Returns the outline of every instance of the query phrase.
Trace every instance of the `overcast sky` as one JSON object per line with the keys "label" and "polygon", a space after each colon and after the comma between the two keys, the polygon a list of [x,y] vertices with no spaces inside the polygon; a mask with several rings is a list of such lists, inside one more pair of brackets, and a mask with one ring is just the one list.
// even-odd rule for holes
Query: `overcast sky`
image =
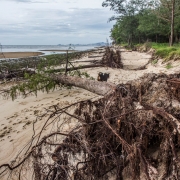
{"label": "overcast sky", "polygon": [[114,22],[108,23],[108,20],[114,13],[107,8],[102,7],[103,0],[0,0],[0,43],[3,45],[50,45],[62,44],[77,43],[85,43],[106,42],[106,38],[109,38],[110,32]]}

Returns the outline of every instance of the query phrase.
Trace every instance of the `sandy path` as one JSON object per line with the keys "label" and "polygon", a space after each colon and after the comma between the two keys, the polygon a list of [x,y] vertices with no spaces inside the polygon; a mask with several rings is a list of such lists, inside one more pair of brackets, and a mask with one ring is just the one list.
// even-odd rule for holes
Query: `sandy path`
{"label": "sandy path", "polygon": [[[30,96],[25,99],[19,98],[14,101],[4,99],[0,99],[0,157],[0,164],[8,163],[15,158],[17,154],[31,138],[33,133],[32,123],[35,119],[35,115],[44,113],[45,109],[50,109],[52,105],[57,105],[60,107],[68,106],[69,104],[94,97],[98,96],[85,90],[77,88],[74,88],[69,90],[65,89],[58,89],[48,94],[40,92],[37,97],[33,96]],[[170,74],[180,70],[180,63],[176,62],[174,63],[173,68],[169,69],[169,70],[164,67],[167,66],[160,61],[155,65],[149,64],[145,70],[137,70],[139,71],[130,70],[107,68],[102,67],[81,70],[86,72],[96,79],[98,72],[110,72],[110,77],[107,81],[117,84],[122,83],[126,83],[127,81],[136,79],[142,76],[146,73],[162,73],[162,72]],[[143,53],[135,52],[122,52],[122,59],[125,66],[131,68],[136,68],[141,66],[147,63],[151,57],[151,55]],[[101,59],[100,57],[90,58],[87,56],[77,61],[74,65],[79,66],[79,65],[90,64],[90,62],[78,63],[78,61],[93,60],[97,60]],[[47,118],[46,116],[42,121],[38,121],[35,126],[38,133]],[[74,124],[68,125],[73,126]]]}

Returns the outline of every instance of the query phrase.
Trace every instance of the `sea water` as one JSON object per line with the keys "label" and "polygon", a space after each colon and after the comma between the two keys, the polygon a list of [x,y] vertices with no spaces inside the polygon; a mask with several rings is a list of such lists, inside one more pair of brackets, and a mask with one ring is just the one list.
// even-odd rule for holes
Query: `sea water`
{"label": "sea water", "polygon": [[[80,51],[93,49],[96,47],[92,46],[84,45],[83,46],[77,45],[79,46],[67,45],[4,45],[0,46],[0,53],[5,52],[41,52],[45,54],[45,55],[50,54],[59,53],[63,53],[65,52],[52,51],[55,50],[68,50],[68,49]],[[44,50],[46,51],[43,51]]]}

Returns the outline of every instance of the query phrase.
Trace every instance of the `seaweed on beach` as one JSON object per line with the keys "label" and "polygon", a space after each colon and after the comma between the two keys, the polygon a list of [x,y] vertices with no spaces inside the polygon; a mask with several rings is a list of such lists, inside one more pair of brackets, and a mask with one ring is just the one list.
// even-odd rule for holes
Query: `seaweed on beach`
{"label": "seaweed on beach", "polygon": [[[37,180],[58,180],[62,179],[66,180],[73,179],[77,180],[132,179],[143,179],[147,180],[166,179],[180,179],[180,121],[179,100],[180,94],[179,90],[180,78],[180,74],[167,75],[163,74],[147,74],[135,81],[131,81],[125,84],[120,84],[109,94],[101,98],[94,100],[91,99],[72,104],[64,108],[54,105],[46,112],[49,116],[39,134],[33,136],[32,140],[28,144],[11,164],[4,164],[0,166],[1,171],[0,177],[9,175],[9,179],[14,178],[25,179],[25,177],[31,178]],[[75,125],[68,132],[63,130],[66,125],[75,121]],[[52,130],[50,134],[42,135],[46,128],[52,124]],[[45,115],[37,117],[36,122],[46,116]]]}

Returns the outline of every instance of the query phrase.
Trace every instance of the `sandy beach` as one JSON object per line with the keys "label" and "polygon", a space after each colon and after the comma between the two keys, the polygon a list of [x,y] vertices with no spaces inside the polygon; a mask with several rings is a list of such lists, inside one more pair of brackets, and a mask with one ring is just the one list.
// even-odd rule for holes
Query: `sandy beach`
{"label": "sandy beach", "polygon": [[9,58],[23,58],[35,56],[43,55],[45,53],[39,52],[2,52],[4,53],[0,53],[0,59]]}
{"label": "sandy beach", "polygon": [[[69,105],[76,102],[92,98],[96,99],[100,97],[100,96],[79,88],[73,87],[72,89],[60,88],[56,89],[52,92],[48,93],[39,92],[37,96],[33,95],[29,95],[27,98],[19,97],[14,101],[0,97],[0,115],[1,113],[0,122],[0,164],[6,163],[10,163],[17,155],[20,150],[30,141],[34,133],[33,126],[33,122],[35,122],[35,130],[37,135],[50,114],[48,113],[42,118],[36,122],[36,118],[49,110],[53,109],[53,105],[57,105],[61,108]],[[80,70],[88,73],[93,78],[97,79],[98,72],[106,72],[110,73],[110,77],[107,81],[115,84],[126,83],[127,81],[136,79],[142,76],[146,73],[165,73],[170,74],[180,70],[180,66],[175,61],[171,69],[166,69],[166,64],[162,64],[160,59],[156,65],[151,64],[147,65],[147,69],[141,70],[136,70],[120,69],[100,67]],[[146,64],[151,58],[151,54],[136,52],[137,51],[129,52],[124,50],[122,53],[122,61],[124,65],[130,69],[140,67]],[[96,55],[97,54],[91,54],[91,57],[87,56],[75,61],[77,62],[73,64],[77,66],[81,65],[92,64],[88,61],[98,60],[102,58],[100,57],[91,58]],[[72,120],[67,125],[66,130],[68,130],[75,125],[76,121]],[[26,53],[22,54],[16,53],[16,57],[20,57],[22,55],[26,56],[31,54]],[[47,129],[44,133],[48,133],[52,131],[52,127]],[[0,90],[5,89],[4,85],[0,85]],[[8,53],[7,56],[10,57],[11,53]],[[82,62],[78,62],[79,61],[84,61]]]}

